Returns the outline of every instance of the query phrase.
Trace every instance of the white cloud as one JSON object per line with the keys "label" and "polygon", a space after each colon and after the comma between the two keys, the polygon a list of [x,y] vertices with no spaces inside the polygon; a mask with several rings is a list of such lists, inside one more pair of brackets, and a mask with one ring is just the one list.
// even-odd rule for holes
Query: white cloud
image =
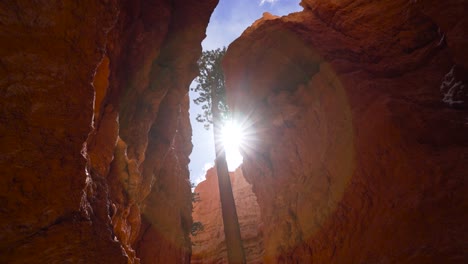
{"label": "white cloud", "polygon": [[214,163],[208,162],[207,164],[206,162],[203,168],[203,176],[205,176],[207,171],[208,170],[214,166]]}
{"label": "white cloud", "polygon": [[261,0],[260,5],[261,6],[266,3],[272,4],[278,1],[279,0]]}
{"label": "white cloud", "polygon": [[209,163],[205,163],[200,174],[199,174],[191,181],[195,184],[193,185],[196,186],[201,182],[205,180],[206,180],[206,174],[207,170],[208,170],[214,166],[214,163],[207,162]]}

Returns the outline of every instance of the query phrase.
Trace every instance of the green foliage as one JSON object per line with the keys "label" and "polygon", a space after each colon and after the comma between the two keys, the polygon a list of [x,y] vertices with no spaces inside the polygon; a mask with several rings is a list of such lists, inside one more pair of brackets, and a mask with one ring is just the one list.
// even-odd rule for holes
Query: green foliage
{"label": "green foliage", "polygon": [[221,63],[227,49],[224,47],[221,49],[207,51],[203,51],[202,55],[198,61],[199,70],[199,74],[196,78],[197,86],[191,90],[198,93],[199,97],[193,100],[195,104],[200,105],[204,113],[197,115],[196,120],[199,122],[204,123],[204,126],[207,130],[213,122],[212,107],[212,95],[217,96],[219,102],[218,107],[224,119],[228,112],[225,96],[226,91],[225,90],[224,75]]}
{"label": "green foliage", "polygon": [[198,222],[193,222],[191,231],[191,235],[194,236],[195,236],[200,232],[204,230],[204,225],[200,222],[196,221]]}
{"label": "green foliage", "polygon": [[199,193],[193,192],[192,191],[192,195],[191,199],[192,203],[199,202],[200,200]]}
{"label": "green foliage", "polygon": [[[191,183],[191,188],[192,190],[191,195],[191,199],[192,203],[200,202],[201,201],[200,198],[199,193],[194,192],[195,184],[191,182],[190,185]],[[193,212],[193,208],[192,206],[192,210]]]}

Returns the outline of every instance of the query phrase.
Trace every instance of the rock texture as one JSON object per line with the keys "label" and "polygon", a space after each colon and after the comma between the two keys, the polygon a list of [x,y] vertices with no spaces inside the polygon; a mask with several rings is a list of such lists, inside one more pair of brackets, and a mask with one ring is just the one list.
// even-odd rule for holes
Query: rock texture
{"label": "rock texture", "polygon": [[197,73],[196,62],[201,52],[201,44],[210,15],[216,4],[217,0],[189,1],[133,1],[128,0],[92,1],[1,1],[0,6],[0,120],[0,170],[2,175],[0,182],[0,263],[140,263],[188,263],[190,259],[191,196],[187,165],[189,161],[191,131],[188,118],[188,86]]}
{"label": "rock texture", "polygon": [[245,31],[242,36],[229,46],[224,62],[229,101],[238,118],[249,126],[251,136],[244,150],[244,176],[252,185],[260,207],[264,248],[264,262],[269,263],[463,263],[468,261],[466,247],[468,239],[468,202],[466,181],[468,168],[468,92],[467,35],[468,21],[465,15],[468,5],[467,1],[348,1],[302,0],[303,11],[279,18],[267,15]]}
{"label": "rock texture", "polygon": [[[194,222],[202,222],[204,229],[192,237],[192,258],[191,263],[203,264],[214,263],[227,263],[227,254],[225,240],[224,231],[218,185],[218,180],[215,168],[212,168],[207,171],[206,180],[202,182],[195,188],[194,193],[197,194],[192,216]],[[252,191],[252,187],[243,177],[241,166],[235,171],[230,173],[230,177],[237,211],[241,234],[244,249],[247,263],[262,263],[262,254],[263,248],[262,235],[259,230],[260,220],[260,212],[255,195]]]}

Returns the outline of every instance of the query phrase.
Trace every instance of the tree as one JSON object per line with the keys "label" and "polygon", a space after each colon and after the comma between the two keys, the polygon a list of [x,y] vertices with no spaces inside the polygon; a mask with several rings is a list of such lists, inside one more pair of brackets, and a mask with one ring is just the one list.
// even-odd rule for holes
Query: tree
{"label": "tree", "polygon": [[208,51],[204,51],[198,62],[199,70],[199,74],[195,79],[198,84],[192,91],[197,92],[200,96],[193,100],[195,104],[200,105],[204,113],[197,115],[196,120],[204,124],[205,129],[208,129],[213,123],[213,98],[217,99],[218,103],[218,108],[222,119],[226,119],[229,113],[225,95],[226,94],[224,82],[224,75],[221,63],[226,51],[225,46],[221,49],[212,50]]}
{"label": "tree", "polygon": [[193,101],[198,105],[202,105],[203,113],[198,115],[196,120],[203,123],[207,130],[212,123],[215,142],[215,152],[216,158],[215,165],[217,172],[219,189],[226,242],[228,254],[228,260],[230,264],[245,263],[245,257],[242,244],[238,220],[226,159],[224,148],[220,140],[222,127],[222,120],[226,119],[229,113],[225,95],[224,75],[221,63],[227,48],[225,48],[208,51],[204,51],[198,62],[200,73],[196,80],[199,83],[193,91],[198,92],[200,96]]}
{"label": "tree", "polygon": [[204,230],[204,225],[200,222],[193,222],[192,224],[191,231],[191,235],[194,236],[198,235],[198,233]]}
{"label": "tree", "polygon": [[[192,191],[191,194],[191,198],[192,204],[200,201],[200,198],[199,193],[197,193],[194,191],[195,185],[194,183],[191,183],[191,187]],[[192,210],[193,212],[193,207]]]}

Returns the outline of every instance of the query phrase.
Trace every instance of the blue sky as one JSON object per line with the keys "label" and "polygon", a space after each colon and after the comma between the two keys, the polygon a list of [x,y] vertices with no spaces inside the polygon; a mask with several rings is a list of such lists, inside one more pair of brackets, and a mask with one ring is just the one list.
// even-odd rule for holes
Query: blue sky
{"label": "blue sky", "polygon": [[[256,20],[261,17],[264,12],[269,12],[274,15],[282,16],[294,12],[303,10],[299,5],[300,0],[220,0],[218,5],[212,15],[206,32],[207,36],[202,44],[204,50],[210,50],[222,47],[227,46],[242,34],[242,32]],[[190,109],[190,117],[193,131],[192,142],[194,146],[190,157],[191,161],[189,165],[191,181],[196,184],[204,180],[207,169],[213,166],[215,157],[214,152],[213,131],[204,129],[202,124],[198,123],[195,119],[197,113],[201,112],[200,107],[194,104],[191,100]],[[191,99],[198,97],[196,93],[190,92]],[[230,168],[231,171],[236,168]]]}

